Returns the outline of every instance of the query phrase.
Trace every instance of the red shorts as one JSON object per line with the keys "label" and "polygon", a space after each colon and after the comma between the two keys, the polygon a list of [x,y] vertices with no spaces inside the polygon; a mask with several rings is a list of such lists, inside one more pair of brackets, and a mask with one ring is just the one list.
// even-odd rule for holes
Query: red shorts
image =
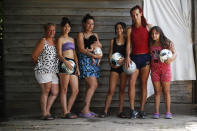
{"label": "red shorts", "polygon": [[161,67],[162,66],[157,66],[151,67],[151,76],[152,82],[170,82],[172,77],[170,64],[169,66],[165,66]]}

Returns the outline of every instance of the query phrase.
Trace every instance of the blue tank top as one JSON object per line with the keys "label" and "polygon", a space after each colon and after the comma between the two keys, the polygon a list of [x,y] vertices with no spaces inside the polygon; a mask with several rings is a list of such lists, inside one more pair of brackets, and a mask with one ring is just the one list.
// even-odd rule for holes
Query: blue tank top
{"label": "blue tank top", "polygon": [[63,44],[62,47],[62,51],[70,50],[74,50],[75,49],[75,45],[71,42],[67,42]]}

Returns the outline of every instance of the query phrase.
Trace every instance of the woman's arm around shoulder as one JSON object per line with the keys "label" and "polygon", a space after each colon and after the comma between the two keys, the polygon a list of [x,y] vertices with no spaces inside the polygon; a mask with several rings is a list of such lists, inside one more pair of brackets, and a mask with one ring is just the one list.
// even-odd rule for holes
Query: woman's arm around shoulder
{"label": "woman's arm around shoulder", "polygon": [[32,53],[32,59],[34,63],[37,63],[38,57],[42,51],[44,47],[44,38],[40,39],[38,43],[36,45]]}

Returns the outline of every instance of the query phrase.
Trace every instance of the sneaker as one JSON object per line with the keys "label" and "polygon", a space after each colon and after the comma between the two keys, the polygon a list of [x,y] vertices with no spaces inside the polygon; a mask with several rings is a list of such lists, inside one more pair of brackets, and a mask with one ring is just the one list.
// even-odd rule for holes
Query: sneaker
{"label": "sneaker", "polygon": [[140,111],[138,114],[138,118],[140,118],[145,119],[146,113],[144,111]]}
{"label": "sneaker", "polygon": [[130,118],[137,118],[138,112],[135,110],[131,110],[130,114]]}
{"label": "sneaker", "polygon": [[154,119],[159,119],[160,116],[159,113],[154,113],[153,116]]}
{"label": "sneaker", "polygon": [[173,113],[167,112],[165,116],[166,119],[172,119],[172,114]]}

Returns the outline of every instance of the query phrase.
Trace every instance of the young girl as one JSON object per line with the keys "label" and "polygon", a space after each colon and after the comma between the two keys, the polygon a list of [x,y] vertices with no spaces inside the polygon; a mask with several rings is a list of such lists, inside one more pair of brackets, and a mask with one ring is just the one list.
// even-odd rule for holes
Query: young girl
{"label": "young girl", "polygon": [[[68,18],[64,17],[62,19],[61,25],[62,33],[60,37],[58,38],[57,43],[57,48],[58,56],[60,61],[59,70],[60,83],[61,87],[60,98],[61,105],[63,110],[63,114],[62,118],[68,118],[73,119],[71,118],[76,118],[78,117],[74,114],[70,112],[74,102],[77,96],[78,92],[78,75],[80,74],[78,66],[78,61],[75,49],[75,43],[73,38],[69,36],[69,33],[71,29],[71,24]],[[74,73],[70,74],[67,73],[61,65],[64,64],[65,64],[66,67],[70,69],[74,68],[73,66],[72,68],[70,61],[73,61],[76,65],[76,67]],[[69,83],[72,91],[72,92],[67,104],[67,93],[68,87]]]}
{"label": "young girl", "polygon": [[[156,26],[155,26],[150,30],[149,35],[149,39],[151,58],[151,78],[154,86],[155,94],[155,112],[153,117],[156,119],[160,118],[159,117],[159,112],[160,98],[162,90],[163,90],[165,100],[166,108],[166,112],[167,110],[165,117],[167,119],[171,119],[172,117],[172,115],[170,111],[170,105],[171,101],[170,96],[170,90],[171,72],[171,68],[170,63],[175,60],[175,59],[177,55],[174,48],[173,43],[164,35],[162,30],[160,27]],[[173,56],[170,58],[168,58],[163,64],[160,60],[159,57],[160,51],[163,49],[168,49],[172,52]]]}
{"label": "young girl", "polygon": [[[120,101],[119,106],[120,104],[119,113],[118,117],[122,118],[126,118],[126,116],[123,112],[123,108],[125,93],[125,89],[126,85],[127,77],[123,70],[122,66],[118,67],[114,66],[110,63],[111,68],[109,82],[109,90],[106,98],[104,112],[99,116],[103,118],[109,116],[109,114],[108,109],[111,103],[112,99],[112,97],[114,93],[118,79],[120,78],[120,82],[119,95]],[[118,22],[115,26],[115,34],[118,36],[116,37],[110,41],[109,59],[109,62],[113,53],[118,52],[124,56],[125,58],[126,44],[126,39],[124,35],[124,33],[126,28],[126,24],[122,22]],[[124,59],[123,59],[118,62],[123,63],[124,61]]]}

